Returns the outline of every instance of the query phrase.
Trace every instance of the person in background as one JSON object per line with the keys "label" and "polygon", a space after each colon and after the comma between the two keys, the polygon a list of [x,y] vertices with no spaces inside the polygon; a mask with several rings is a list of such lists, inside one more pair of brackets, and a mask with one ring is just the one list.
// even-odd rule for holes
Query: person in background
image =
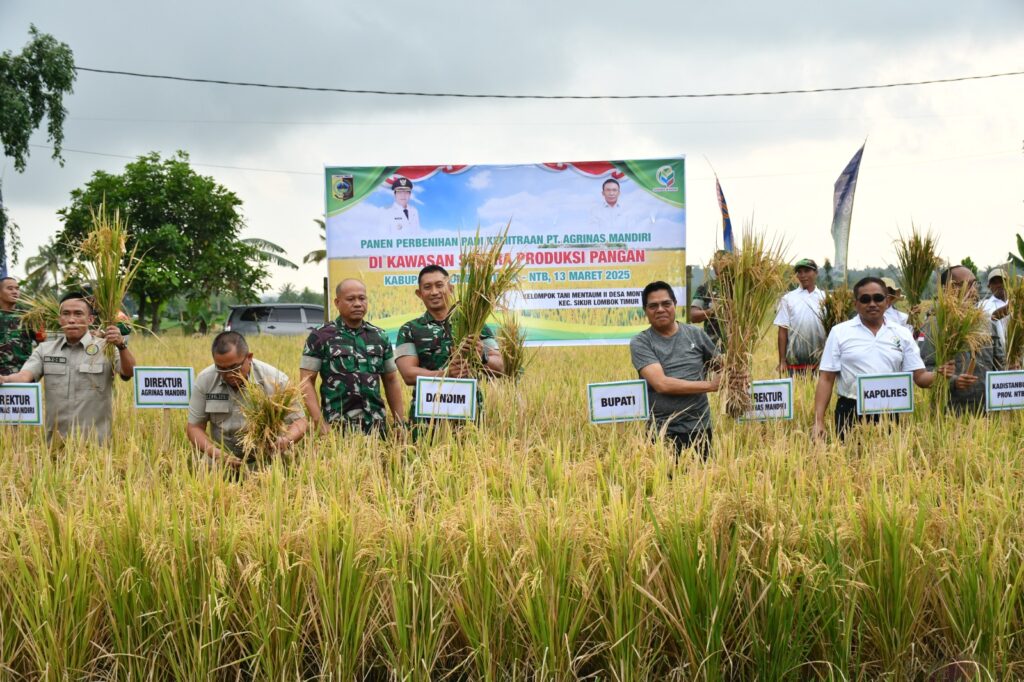
{"label": "person in background", "polygon": [[1006,272],[1001,268],[994,268],[987,274],[987,286],[991,294],[979,303],[980,307],[987,312],[996,324],[1000,343],[1005,348],[1010,311],[1005,286]]}
{"label": "person in background", "polygon": [[[721,324],[716,315],[716,309],[717,281],[715,277],[709,277],[698,287],[690,304],[689,313],[689,321],[694,324],[703,323],[704,331],[720,350],[723,340]],[[721,255],[725,251],[717,251],[716,256]],[[713,267],[712,272],[717,275]]]}
{"label": "person in background", "polygon": [[12,277],[0,278],[0,375],[12,374],[20,370],[30,356],[37,341],[45,340],[45,331],[38,335],[24,327],[21,313],[17,309],[17,304],[20,297],[20,288],[16,279]]}
{"label": "person in background", "polygon": [[909,323],[909,315],[896,308],[896,302],[903,299],[903,295],[902,290],[892,278],[882,276],[881,281],[885,284],[887,297],[886,302],[887,307],[884,314],[885,318],[889,323],[904,326],[913,333],[916,332]]}
{"label": "person in background", "polygon": [[821,306],[825,296],[825,292],[816,287],[818,268],[813,259],[802,259],[793,266],[800,286],[782,297],[774,323],[778,328],[777,336],[778,368],[780,376],[811,373],[816,372],[825,341],[825,333],[821,318]]}

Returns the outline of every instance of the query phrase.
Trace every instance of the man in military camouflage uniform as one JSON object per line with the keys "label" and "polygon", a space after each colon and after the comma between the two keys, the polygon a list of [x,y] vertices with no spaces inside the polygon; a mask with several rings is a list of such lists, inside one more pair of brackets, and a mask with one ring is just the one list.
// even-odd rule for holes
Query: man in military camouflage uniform
{"label": "man in military camouflage uniform", "polygon": [[[186,437],[200,455],[203,463],[209,466],[224,466],[237,471],[244,465],[251,470],[261,464],[258,458],[246,459],[240,440],[246,421],[241,408],[243,396],[242,391],[249,383],[259,385],[267,395],[274,395],[288,384],[287,375],[271,365],[253,358],[246,341],[240,333],[228,331],[218,334],[210,347],[214,364],[201,371],[194,381],[188,411]],[[307,429],[307,422],[297,399],[290,406],[291,410],[284,420],[287,425],[286,431],[278,437],[272,447],[274,453],[284,453],[303,437]]]}
{"label": "man in military camouflage uniform", "polygon": [[[336,320],[312,332],[306,340],[300,364],[300,380],[305,403],[315,427],[322,433],[327,433],[330,425],[361,430],[365,433],[386,434],[386,413],[380,390],[382,382],[387,402],[396,421],[401,422],[403,409],[401,384],[395,363],[393,348],[384,331],[364,320],[368,305],[365,285],[357,279],[346,279],[338,284],[334,303],[340,315]],[[318,399],[316,387],[317,374],[322,379]]]}
{"label": "man in military camouflage uniform", "polygon": [[19,371],[32,353],[35,336],[31,331],[23,328],[21,316],[15,309],[20,293],[18,281],[11,277],[0,278],[0,375],[6,375],[13,374]]}
{"label": "man in military camouflage uniform", "polygon": [[[450,362],[452,333],[449,316],[451,310],[452,290],[447,270],[438,265],[428,265],[420,271],[416,293],[426,308],[425,314],[404,324],[398,333],[395,356],[398,368],[406,384],[414,387],[418,376],[430,377],[445,376],[459,378],[468,376],[468,369],[460,362]],[[504,372],[504,364],[492,330],[485,325],[478,347],[485,368],[496,375]],[[478,390],[478,404],[481,404],[481,395]],[[413,414],[415,407],[415,392],[413,398]]]}

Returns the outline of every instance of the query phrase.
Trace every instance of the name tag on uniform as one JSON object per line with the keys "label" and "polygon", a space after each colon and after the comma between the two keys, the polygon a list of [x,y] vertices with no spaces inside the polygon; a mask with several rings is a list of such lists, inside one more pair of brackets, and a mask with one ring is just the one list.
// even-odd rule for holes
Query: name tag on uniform
{"label": "name tag on uniform", "polygon": [[914,386],[912,372],[900,373],[869,375],[862,375],[857,377],[857,410],[859,415],[866,415],[890,413],[903,413],[914,412]]}
{"label": "name tag on uniform", "polygon": [[44,356],[43,359],[44,363],[48,363],[67,364],[67,358],[62,356]]}
{"label": "name tag on uniform", "polygon": [[587,384],[590,422],[594,424],[647,420],[649,416],[649,407],[647,397],[647,383],[643,380],[624,381]]}
{"label": "name tag on uniform", "polygon": [[475,420],[477,412],[477,381],[473,379],[441,378],[425,377],[419,376],[416,383],[416,399],[414,416],[419,419],[444,419],[466,421]]}
{"label": "name tag on uniform", "polygon": [[9,383],[0,386],[0,423],[30,426],[38,426],[42,424],[42,408],[40,383]]}
{"label": "name tag on uniform", "polygon": [[1000,371],[986,373],[986,408],[990,411],[998,411],[1024,409],[1024,371]]}

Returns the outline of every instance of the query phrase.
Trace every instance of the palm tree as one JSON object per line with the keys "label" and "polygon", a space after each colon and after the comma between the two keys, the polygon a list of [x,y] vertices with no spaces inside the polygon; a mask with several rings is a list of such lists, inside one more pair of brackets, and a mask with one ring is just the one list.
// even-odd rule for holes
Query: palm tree
{"label": "palm tree", "polygon": [[270,241],[258,238],[247,238],[240,241],[252,247],[256,250],[255,256],[257,260],[275,265],[297,270],[298,266],[289,260],[284,258],[282,254],[287,253],[284,248]]}
{"label": "palm tree", "polygon": [[[326,248],[312,250],[304,256],[303,263],[308,263],[319,264],[327,258]],[[325,221],[321,219],[313,219],[320,226],[320,240],[326,244],[326,232]]]}
{"label": "palm tree", "polygon": [[38,292],[59,286],[63,280],[61,264],[62,259],[58,252],[57,245],[52,237],[46,244],[40,246],[38,255],[27,258],[25,262],[26,274],[24,285],[29,292]]}

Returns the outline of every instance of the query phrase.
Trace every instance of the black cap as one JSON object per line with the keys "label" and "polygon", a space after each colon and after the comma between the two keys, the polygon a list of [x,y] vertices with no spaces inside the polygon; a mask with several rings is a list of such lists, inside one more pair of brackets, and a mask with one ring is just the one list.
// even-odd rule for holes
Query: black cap
{"label": "black cap", "polygon": [[402,177],[397,177],[394,181],[392,185],[393,192],[401,189],[405,189],[411,191],[413,187],[413,183],[409,179]]}

